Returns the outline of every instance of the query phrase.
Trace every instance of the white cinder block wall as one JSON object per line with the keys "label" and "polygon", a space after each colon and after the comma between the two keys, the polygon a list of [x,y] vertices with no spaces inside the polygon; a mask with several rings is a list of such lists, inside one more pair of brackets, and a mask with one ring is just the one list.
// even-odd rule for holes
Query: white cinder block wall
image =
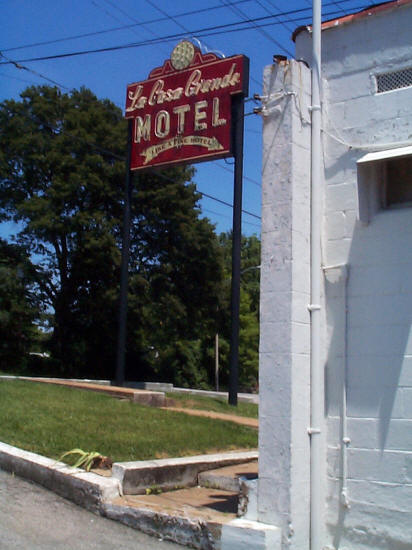
{"label": "white cinder block wall", "polygon": [[[412,87],[379,94],[375,93],[375,74],[412,67],[412,6],[410,3],[322,31],[323,109],[325,187],[323,247],[325,267],[343,264],[343,268],[325,269],[326,331],[326,410],[328,421],[327,481],[325,548],[356,550],[404,550],[412,548],[412,207],[377,211],[371,214],[368,224],[359,222],[357,160],[368,152],[368,145],[382,150],[389,149],[394,142],[412,141]],[[296,57],[310,62],[311,40],[309,32],[304,30],[296,37]],[[342,440],[346,428],[349,441],[346,457]],[[343,487],[346,491],[349,507],[345,506],[340,494]],[[347,409],[345,422],[345,388]]]}
{"label": "white cinder block wall", "polygon": [[259,453],[258,520],[282,529],[282,548],[308,549],[309,536],[310,452],[307,429],[310,423],[310,318],[307,306],[310,301],[310,131],[308,106],[310,99],[310,72],[304,63],[291,60],[267,67],[264,74],[263,127],[264,150],[263,155],[262,237],[260,362]]}

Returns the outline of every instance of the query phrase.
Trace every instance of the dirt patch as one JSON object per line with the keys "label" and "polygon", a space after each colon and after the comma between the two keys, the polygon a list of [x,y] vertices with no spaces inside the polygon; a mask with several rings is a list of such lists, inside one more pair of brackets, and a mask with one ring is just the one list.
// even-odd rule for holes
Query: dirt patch
{"label": "dirt patch", "polygon": [[211,418],[229,421],[239,424],[258,429],[258,419],[233,415],[225,413],[221,413],[213,411],[208,411],[196,409],[192,409],[180,407],[162,407],[163,409],[187,414],[191,415]]}

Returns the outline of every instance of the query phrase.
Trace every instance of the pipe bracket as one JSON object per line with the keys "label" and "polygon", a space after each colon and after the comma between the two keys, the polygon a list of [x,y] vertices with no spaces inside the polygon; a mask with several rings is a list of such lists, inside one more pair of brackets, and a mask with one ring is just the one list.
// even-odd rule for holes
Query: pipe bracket
{"label": "pipe bracket", "polygon": [[307,308],[310,312],[314,311],[321,310],[321,305],[317,304],[308,304]]}
{"label": "pipe bracket", "polygon": [[308,430],[307,429],[309,435],[320,434],[321,432],[322,431],[318,428],[313,427],[309,427]]}

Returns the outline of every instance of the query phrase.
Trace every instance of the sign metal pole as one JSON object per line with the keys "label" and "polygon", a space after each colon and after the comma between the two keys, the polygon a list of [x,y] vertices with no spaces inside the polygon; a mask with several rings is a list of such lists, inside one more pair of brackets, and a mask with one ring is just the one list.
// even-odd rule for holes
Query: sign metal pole
{"label": "sign metal pole", "polygon": [[124,196],[123,230],[122,243],[121,275],[120,284],[119,313],[117,351],[116,368],[115,382],[117,386],[123,386],[125,379],[125,364],[126,342],[127,315],[128,301],[128,268],[130,252],[130,239],[131,207],[132,175],[130,168],[132,141],[133,120],[129,118],[128,123],[128,139]]}
{"label": "sign metal pole", "polygon": [[241,95],[232,98],[232,106],[233,132],[234,172],[233,228],[232,241],[232,272],[231,295],[231,331],[230,354],[229,393],[228,401],[230,405],[237,406],[238,382],[239,345],[240,289],[241,249],[241,233],[242,199],[243,159],[244,123],[244,97]]}

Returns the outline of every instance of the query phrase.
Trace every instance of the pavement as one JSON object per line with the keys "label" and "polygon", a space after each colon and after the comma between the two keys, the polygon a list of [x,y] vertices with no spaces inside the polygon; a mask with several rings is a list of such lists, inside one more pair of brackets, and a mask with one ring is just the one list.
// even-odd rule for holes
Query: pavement
{"label": "pavement", "polygon": [[150,536],[126,526],[85,510],[39,485],[0,470],[0,550],[171,550],[183,550],[183,546],[161,540],[157,537]]}
{"label": "pavement", "polygon": [[[239,495],[248,479],[258,478],[257,451],[223,453],[212,455],[113,464],[112,472],[93,471],[86,472],[0,442],[0,468],[40,484],[47,488],[96,514],[119,522],[152,536],[201,550],[219,550],[225,527],[248,531],[260,528],[252,522],[239,520],[238,515],[247,512],[247,494],[239,508]],[[93,391],[104,391],[114,396],[137,400],[135,394],[160,393],[81,382],[50,381]],[[257,428],[257,420],[218,413],[211,413],[214,417],[244,424],[252,420],[248,425]],[[161,404],[161,400],[147,396],[142,399],[147,404]],[[0,549],[6,548],[3,537],[0,541]],[[37,548],[33,543],[20,548]],[[16,545],[11,544],[9,548],[19,548],[17,540]],[[182,413],[191,414],[187,409],[181,409]],[[76,549],[71,544],[65,547]],[[146,550],[152,547],[142,545]],[[192,413],[201,414],[201,410]],[[42,379],[36,381],[46,382]]]}

